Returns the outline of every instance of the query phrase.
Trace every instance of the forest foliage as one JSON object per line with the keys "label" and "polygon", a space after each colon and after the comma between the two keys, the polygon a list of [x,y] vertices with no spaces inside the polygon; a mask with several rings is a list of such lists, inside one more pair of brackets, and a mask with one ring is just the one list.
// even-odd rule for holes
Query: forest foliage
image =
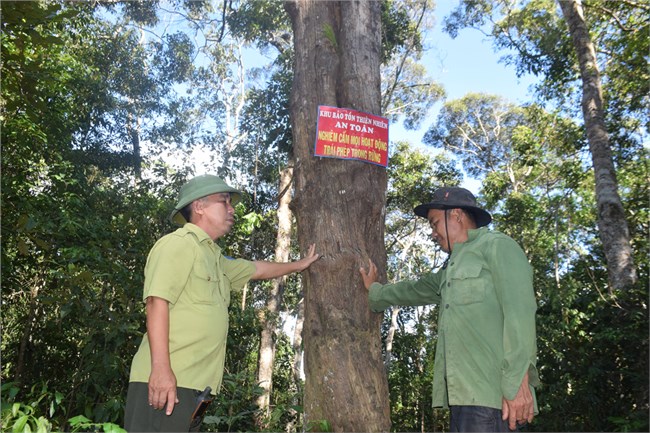
{"label": "forest foliage", "polygon": [[[280,3],[259,0],[224,2],[170,0],[138,2],[2,2],[1,144],[2,242],[2,431],[120,431],[130,364],[144,330],[143,269],[149,249],[158,238],[173,229],[167,218],[179,186],[199,169],[207,169],[247,192],[237,210],[237,225],[220,243],[228,256],[271,260],[275,246],[278,172],[289,162],[292,143],[287,109],[292,75],[291,28]],[[387,0],[382,5],[383,43],[382,108],[392,123],[402,122],[406,128],[428,127],[422,143],[391,142],[386,209],[386,243],[389,280],[414,278],[441,265],[445,255],[432,244],[427,226],[411,210],[439,185],[459,184],[468,177],[480,182],[479,199],[494,216],[494,227],[520,242],[533,266],[538,309],[539,414],[528,431],[648,431],[648,262],[650,175],[648,159],[648,71],[642,54],[649,52],[649,8],[642,2],[589,0],[584,5],[602,65],[607,127],[639,281],[624,290],[611,290],[597,227],[593,172],[580,111],[577,67],[558,5],[548,0],[512,2],[463,0],[450,17],[438,17],[432,2]],[[436,336],[436,306],[420,308],[405,307],[386,312],[383,328],[393,431],[437,431],[449,428],[446,411],[431,408],[431,388]],[[444,100],[444,88],[430,78],[422,65],[423,40],[436,19],[453,35],[471,26],[492,36],[496,50],[509,49],[505,59],[521,73],[536,74],[540,80],[529,102],[518,105],[495,95],[468,94],[457,100]],[[269,283],[258,283],[233,297],[224,385],[203,426],[212,431],[256,431],[256,373],[260,323]],[[299,276],[289,278],[275,341],[276,353],[268,430],[301,431],[301,384],[292,373],[295,348],[282,327],[295,321],[302,297]],[[442,106],[435,120],[427,116],[436,102]],[[192,165],[198,154],[202,167]]]}

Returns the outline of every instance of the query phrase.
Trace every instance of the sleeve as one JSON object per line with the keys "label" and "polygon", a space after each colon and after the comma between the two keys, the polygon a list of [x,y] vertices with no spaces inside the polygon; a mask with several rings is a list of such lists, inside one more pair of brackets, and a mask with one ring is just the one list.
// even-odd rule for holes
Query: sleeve
{"label": "sleeve", "polygon": [[221,256],[220,261],[221,269],[222,267],[224,273],[230,281],[232,290],[241,290],[249,281],[255,272],[255,266],[254,262],[243,259],[233,259],[225,256]]}
{"label": "sleeve", "polygon": [[526,372],[529,371],[529,384],[538,385],[538,377],[536,367],[537,350],[536,345],[536,326],[535,322],[536,304],[533,286],[532,268],[523,251],[515,241],[506,237],[495,239],[487,259],[491,270],[494,285],[503,313],[503,343],[504,357],[501,384],[502,392],[506,399],[514,399]]}
{"label": "sleeve", "polygon": [[392,284],[387,284],[373,283],[370,288],[369,295],[370,308],[375,312],[380,312],[392,305],[411,306],[427,305],[440,302],[440,290],[439,283],[441,279],[440,272],[435,274],[431,273],[424,276],[418,280],[413,280],[403,281]]}
{"label": "sleeve", "polygon": [[145,276],[143,300],[151,296],[159,297],[166,300],[172,304],[176,302],[186,285],[193,267],[195,255],[191,240],[186,237],[170,234],[160,239],[150,251],[145,268]]}

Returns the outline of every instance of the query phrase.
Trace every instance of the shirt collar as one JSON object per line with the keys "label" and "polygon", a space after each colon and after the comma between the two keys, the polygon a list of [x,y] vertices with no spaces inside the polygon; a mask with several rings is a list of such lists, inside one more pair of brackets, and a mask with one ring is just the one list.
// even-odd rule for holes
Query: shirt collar
{"label": "shirt collar", "polygon": [[471,242],[477,238],[483,233],[487,231],[487,227],[479,227],[481,228],[473,229],[469,229],[468,232],[468,238],[466,242]]}
{"label": "shirt collar", "polygon": [[193,234],[198,238],[199,243],[207,242],[216,246],[214,242],[205,231],[198,226],[192,223],[187,222],[182,228]]}

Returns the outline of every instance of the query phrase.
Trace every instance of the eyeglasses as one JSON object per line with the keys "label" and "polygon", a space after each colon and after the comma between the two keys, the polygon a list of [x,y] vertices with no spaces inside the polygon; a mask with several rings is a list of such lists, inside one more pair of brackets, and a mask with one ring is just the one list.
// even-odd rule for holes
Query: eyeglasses
{"label": "eyeglasses", "polygon": [[232,207],[230,194],[227,196],[219,196],[215,198],[210,198],[206,197],[203,199],[205,203],[209,204],[216,203],[223,204],[227,207],[230,206]]}

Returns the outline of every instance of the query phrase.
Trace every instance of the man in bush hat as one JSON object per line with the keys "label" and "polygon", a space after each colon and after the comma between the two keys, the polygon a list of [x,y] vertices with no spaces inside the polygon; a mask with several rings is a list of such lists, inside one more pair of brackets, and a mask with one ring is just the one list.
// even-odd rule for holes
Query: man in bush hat
{"label": "man in bush hat", "polygon": [[181,188],[177,205],[171,213],[170,220],[182,227],[158,240],[149,253],[145,269],[144,298],[146,305],[146,333],[132,363],[125,415],[125,427],[127,431],[195,431],[200,426],[201,417],[192,418],[200,392],[210,386],[212,395],[219,391],[223,374],[228,326],[228,310],[231,290],[241,290],[249,280],[269,279],[304,270],[320,257],[312,244],[305,258],[294,262],[280,263],[227,258],[215,241],[229,232],[234,224],[234,207],[242,194],[215,175],[203,175],[191,179]]}
{"label": "man in bush hat", "polygon": [[449,256],[438,273],[428,273],[417,280],[383,284],[377,283],[377,267],[369,260],[368,270],[360,269],[364,284],[369,291],[370,308],[377,313],[392,305],[417,305],[439,304],[438,337],[434,369],[433,406],[451,409],[450,431],[506,432],[532,420],[537,409],[533,385],[537,385],[535,312],[536,306],[532,282],[532,268],[522,250],[514,240],[504,234],[486,229],[492,218],[489,213],[478,206],[472,192],[460,187],[443,187],[434,192],[432,201],[414,208],[415,215],[429,219],[433,239]]}

